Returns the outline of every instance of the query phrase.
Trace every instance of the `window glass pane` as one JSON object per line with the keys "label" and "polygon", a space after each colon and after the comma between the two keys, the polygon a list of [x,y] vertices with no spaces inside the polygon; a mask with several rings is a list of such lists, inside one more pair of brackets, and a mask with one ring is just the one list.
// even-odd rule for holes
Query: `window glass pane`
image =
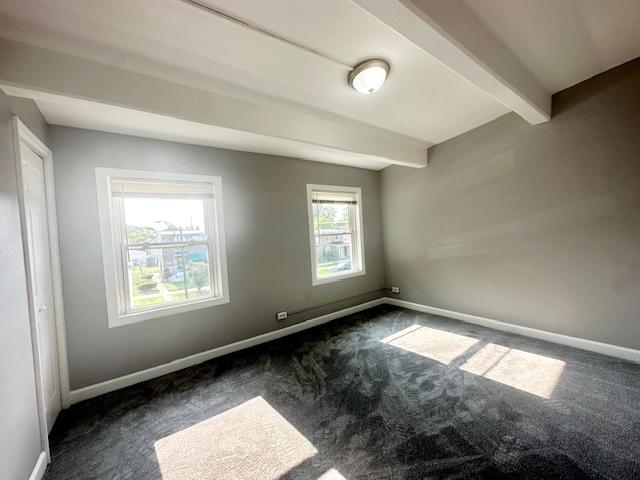
{"label": "window glass pane", "polygon": [[124,197],[124,209],[128,244],[167,242],[192,241],[206,240],[204,213],[204,203],[203,199],[161,198],[134,198]]}
{"label": "window glass pane", "polygon": [[313,203],[314,230],[316,234],[322,234],[345,233],[350,232],[351,225],[350,218],[352,209],[350,204],[341,203],[334,203],[330,204],[320,203]]}
{"label": "window glass pane", "polygon": [[315,236],[316,259],[317,277],[321,277],[350,271],[354,269],[352,254],[352,238],[351,234],[336,233],[329,235],[324,234]]}
{"label": "window glass pane", "polygon": [[208,245],[204,244],[181,247],[171,247],[140,249],[129,249],[127,257],[127,268],[130,304],[129,308],[134,310],[154,305],[168,304],[203,298],[212,296],[210,276]]}

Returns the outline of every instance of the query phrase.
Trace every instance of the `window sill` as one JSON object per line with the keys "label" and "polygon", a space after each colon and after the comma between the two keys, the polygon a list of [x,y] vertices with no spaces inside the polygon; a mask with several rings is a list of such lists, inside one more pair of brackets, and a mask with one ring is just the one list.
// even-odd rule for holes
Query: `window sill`
{"label": "window sill", "polygon": [[322,278],[315,277],[313,278],[312,285],[314,286],[336,282],[341,280],[355,277],[365,275],[365,271],[363,268],[362,270],[345,272],[347,273],[335,274],[330,276],[320,277]]}
{"label": "window sill", "polygon": [[141,322],[161,317],[169,316],[191,311],[229,303],[230,301],[228,296],[224,297],[220,297],[210,298],[199,301],[162,307],[157,309],[147,310],[118,315],[114,317],[109,316],[109,328],[113,328]]}

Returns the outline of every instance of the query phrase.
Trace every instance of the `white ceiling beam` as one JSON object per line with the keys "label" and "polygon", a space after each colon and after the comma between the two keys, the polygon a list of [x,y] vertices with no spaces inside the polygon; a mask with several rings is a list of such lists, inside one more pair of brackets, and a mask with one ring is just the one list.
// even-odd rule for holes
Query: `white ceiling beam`
{"label": "white ceiling beam", "polygon": [[[39,92],[120,107],[202,125],[249,133],[257,140],[259,136],[278,140],[270,145],[290,141],[298,146],[307,145],[313,160],[323,161],[322,151],[352,155],[354,160],[360,157],[386,163],[420,168],[426,166],[429,143],[321,111],[287,109],[271,105],[259,104],[236,98],[171,82],[150,76],[9,40],[0,37],[0,84],[32,92]],[[246,150],[241,143],[237,149]],[[225,144],[223,148],[235,148]]]}
{"label": "white ceiling beam", "polygon": [[508,48],[499,41],[484,25],[476,15],[460,0],[352,0],[362,8],[438,60],[518,114],[532,125],[548,121],[551,116],[551,95]]}

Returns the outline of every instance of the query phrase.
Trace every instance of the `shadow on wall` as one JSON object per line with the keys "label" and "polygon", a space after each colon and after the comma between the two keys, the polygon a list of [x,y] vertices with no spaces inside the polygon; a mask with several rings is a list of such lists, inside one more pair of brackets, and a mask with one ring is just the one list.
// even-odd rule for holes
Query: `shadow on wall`
{"label": "shadow on wall", "polygon": [[544,182],[544,177],[551,179],[554,175],[547,160],[542,159],[535,166],[527,168],[518,167],[516,163],[516,151],[512,150],[480,161],[458,172],[444,176],[428,185],[426,189],[426,213],[429,219],[428,242],[427,252],[429,260],[453,257],[483,254],[498,251],[500,242],[513,242],[539,231],[553,231],[565,226],[605,219],[616,214],[616,194],[612,191],[603,191],[600,187],[594,192],[577,189],[565,188],[561,193],[545,196],[543,188],[531,189],[531,182],[537,178]]}
{"label": "shadow on wall", "polygon": [[640,137],[636,130],[640,119],[640,58],[553,96],[554,116],[549,122],[533,126],[511,113],[429,149],[429,167],[411,172],[392,165],[381,172],[386,282],[402,287],[403,300],[503,320],[511,319],[519,325],[631,348],[640,348],[640,324],[637,320],[640,303],[640,276],[637,272],[640,255]]}
{"label": "shadow on wall", "polygon": [[640,164],[636,161],[640,140],[633,127],[637,122],[640,109],[640,60],[636,60],[563,91],[553,96],[554,115],[551,121],[532,127],[513,114],[506,115],[490,123],[432,148],[429,167],[422,172],[404,172],[396,167],[391,167],[387,185],[396,193],[387,195],[394,211],[411,210],[404,216],[414,221],[404,222],[414,230],[422,228],[415,218],[422,218],[429,228],[423,227],[429,260],[500,252],[505,244],[512,248],[539,247],[535,242],[527,243],[528,237],[538,232],[540,241],[547,241],[579,229],[621,231],[621,224],[637,218],[634,214],[640,204]]}
{"label": "shadow on wall", "polygon": [[567,225],[601,219],[611,216],[616,213],[615,198],[614,194],[603,194],[529,214],[500,221],[490,225],[484,225],[473,229],[443,237],[441,245],[429,245],[428,250],[428,259],[437,259],[450,257],[483,254],[496,251],[495,241],[527,235],[540,230],[550,230]]}

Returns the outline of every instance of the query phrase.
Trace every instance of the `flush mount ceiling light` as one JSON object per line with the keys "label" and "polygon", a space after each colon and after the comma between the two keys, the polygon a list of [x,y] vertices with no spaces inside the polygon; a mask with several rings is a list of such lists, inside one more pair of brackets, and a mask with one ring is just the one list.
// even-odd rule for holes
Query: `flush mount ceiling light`
{"label": "flush mount ceiling light", "polygon": [[385,61],[381,59],[369,59],[355,66],[348,76],[348,82],[357,92],[364,94],[371,94],[381,88],[385,81],[390,71],[390,65]]}

